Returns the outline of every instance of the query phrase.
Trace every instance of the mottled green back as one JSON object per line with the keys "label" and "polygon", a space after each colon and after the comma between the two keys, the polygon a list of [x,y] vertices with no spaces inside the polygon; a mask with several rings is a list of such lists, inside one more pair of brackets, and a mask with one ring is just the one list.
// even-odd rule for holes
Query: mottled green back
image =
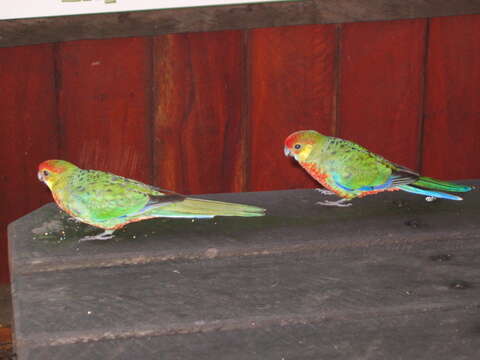
{"label": "mottled green back", "polygon": [[263,216],[265,213],[264,209],[253,206],[188,198],[183,195],[170,191],[161,189],[133,180],[100,171],[90,170],[84,170],[75,167],[66,172],[59,174],[51,188],[58,205],[71,215],[82,221],[98,227],[109,229],[118,228],[128,223],[154,217],[201,218],[210,218],[216,216]]}
{"label": "mottled green back", "polygon": [[357,189],[368,186],[379,186],[387,182],[396,166],[392,163],[380,156],[369,151],[363,147],[350,141],[329,136],[322,146],[314,148],[306,162],[315,162],[319,168],[330,175],[344,187],[352,189]]}
{"label": "mottled green back", "polygon": [[86,170],[78,169],[69,176],[52,190],[59,196],[61,201],[68,210],[74,215],[93,222],[101,222],[110,219],[137,213],[146,207],[149,203],[151,196],[160,196],[165,195],[154,188],[140,182],[103,172],[94,170]]}

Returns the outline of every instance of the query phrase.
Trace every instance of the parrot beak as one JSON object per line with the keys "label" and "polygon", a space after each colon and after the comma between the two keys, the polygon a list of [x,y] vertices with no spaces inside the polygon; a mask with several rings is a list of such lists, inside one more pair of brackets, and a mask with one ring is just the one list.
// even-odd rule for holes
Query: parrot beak
{"label": "parrot beak", "polygon": [[37,177],[39,181],[44,182],[44,178],[42,173],[40,170],[37,174]]}
{"label": "parrot beak", "polygon": [[285,146],[284,148],[284,152],[285,156],[292,156],[291,152],[289,148]]}

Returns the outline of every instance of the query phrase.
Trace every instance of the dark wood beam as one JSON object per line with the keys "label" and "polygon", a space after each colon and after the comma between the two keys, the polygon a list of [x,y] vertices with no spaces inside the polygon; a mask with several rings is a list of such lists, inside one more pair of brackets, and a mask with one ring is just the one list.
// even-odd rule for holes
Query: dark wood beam
{"label": "dark wood beam", "polygon": [[458,0],[454,1],[442,0],[299,0],[282,2],[174,9],[53,17],[11,20],[0,20],[0,47],[13,46],[83,39],[98,39],[120,37],[160,35],[159,34],[253,28],[292,25],[388,20],[461,15],[480,13],[480,0]]}

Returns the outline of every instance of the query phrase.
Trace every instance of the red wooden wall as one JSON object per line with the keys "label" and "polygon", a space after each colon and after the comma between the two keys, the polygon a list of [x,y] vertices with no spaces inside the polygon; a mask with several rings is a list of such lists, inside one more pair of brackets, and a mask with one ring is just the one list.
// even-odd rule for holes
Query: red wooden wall
{"label": "red wooden wall", "polygon": [[168,35],[159,37],[67,42],[59,44],[0,49],[0,187],[0,282],[8,282],[6,224],[51,200],[48,189],[36,180],[36,165],[47,158],[64,158],[84,167],[110,171],[185,193],[225,192],[315,187],[314,182],[291,161],[283,156],[283,140],[293,130],[310,128],[354,140],[394,161],[422,171],[427,175],[445,178],[480,178],[480,162],[474,159],[480,152],[480,15],[419,20],[285,27],[252,30]]}

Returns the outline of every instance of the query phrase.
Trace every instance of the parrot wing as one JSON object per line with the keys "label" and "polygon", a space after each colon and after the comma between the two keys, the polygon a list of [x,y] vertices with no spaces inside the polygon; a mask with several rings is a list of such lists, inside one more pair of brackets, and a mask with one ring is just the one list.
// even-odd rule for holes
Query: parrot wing
{"label": "parrot wing", "polygon": [[391,162],[359,145],[343,139],[343,144],[347,149],[347,155],[340,161],[335,161],[332,173],[334,182],[341,188],[348,191],[370,191],[383,190],[401,185],[414,183],[418,178],[419,174],[409,169]]}
{"label": "parrot wing", "polygon": [[75,201],[79,203],[91,219],[98,221],[103,221],[114,218],[139,215],[148,210],[176,202],[185,200],[185,196],[166,190],[164,190],[133,180],[111,174],[93,170],[89,170],[77,185],[73,184],[71,193],[74,194]]}

